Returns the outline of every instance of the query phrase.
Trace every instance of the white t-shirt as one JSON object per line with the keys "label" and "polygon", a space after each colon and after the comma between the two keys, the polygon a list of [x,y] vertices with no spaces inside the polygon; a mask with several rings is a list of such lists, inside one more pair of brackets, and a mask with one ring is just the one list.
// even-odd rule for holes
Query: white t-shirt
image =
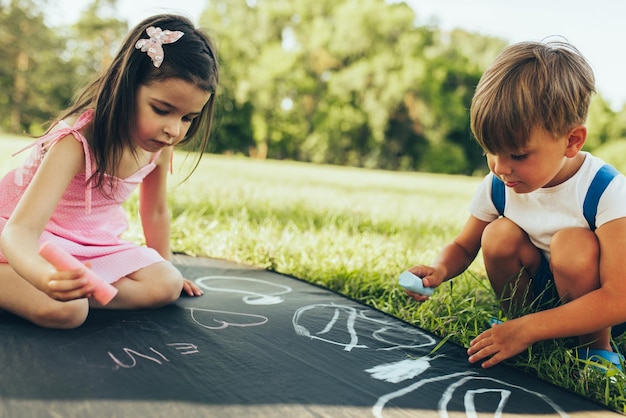
{"label": "white t-shirt", "polygon": [[[565,182],[553,187],[541,188],[529,193],[519,194],[508,188],[505,189],[506,202],[504,216],[512,221],[525,231],[534,245],[544,252],[545,256],[550,259],[549,245],[552,237],[559,230],[570,227],[590,228],[583,214],[583,203],[588,189],[596,173],[605,163],[599,158],[585,152],[586,158],[577,173]],[[626,217],[626,177],[621,174],[613,179],[599,199],[596,220],[596,227],[619,218]],[[469,207],[470,213],[481,221],[490,222],[498,218],[498,212],[492,201],[491,188],[493,173],[489,173],[481,183]]]}

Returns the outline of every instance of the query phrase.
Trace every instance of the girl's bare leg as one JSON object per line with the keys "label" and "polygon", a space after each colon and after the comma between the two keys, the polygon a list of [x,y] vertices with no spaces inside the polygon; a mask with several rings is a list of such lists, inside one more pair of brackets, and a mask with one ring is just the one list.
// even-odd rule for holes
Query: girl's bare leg
{"label": "girl's bare leg", "polygon": [[49,328],[68,329],[75,328],[83,324],[87,317],[89,309],[87,299],[82,299],[66,302],[57,301],[51,298],[36,288],[16,273],[8,263],[0,263],[0,308],[26,319],[39,326]]}
{"label": "girl's bare leg", "polygon": [[[118,292],[111,302],[103,307],[110,309],[141,309],[161,307],[174,302],[180,297],[183,285],[183,278],[181,274],[170,262],[165,261],[150,265],[121,279],[113,284],[118,290]],[[90,300],[92,307],[104,308],[93,300]]]}

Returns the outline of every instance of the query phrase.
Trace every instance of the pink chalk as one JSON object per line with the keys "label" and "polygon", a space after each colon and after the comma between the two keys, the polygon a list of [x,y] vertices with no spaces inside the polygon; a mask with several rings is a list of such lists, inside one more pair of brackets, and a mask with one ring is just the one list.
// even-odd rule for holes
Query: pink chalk
{"label": "pink chalk", "polygon": [[117,293],[117,289],[96,274],[77,259],[52,242],[48,241],[43,243],[39,249],[39,254],[59,270],[69,270],[81,268],[85,269],[84,277],[86,277],[90,283],[94,285],[93,298],[102,305],[108,304]]}

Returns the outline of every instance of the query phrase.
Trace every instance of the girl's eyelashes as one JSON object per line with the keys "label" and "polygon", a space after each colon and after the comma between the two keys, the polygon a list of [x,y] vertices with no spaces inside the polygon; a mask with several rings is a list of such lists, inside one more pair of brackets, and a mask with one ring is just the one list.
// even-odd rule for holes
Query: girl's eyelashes
{"label": "girl's eyelashes", "polygon": [[[157,114],[162,116],[167,115],[171,112],[168,110],[162,109],[158,107],[154,106],[152,106],[153,111]],[[197,117],[198,115],[195,114],[190,116],[186,115],[181,118],[185,122],[190,123],[194,121]]]}
{"label": "girl's eyelashes", "polygon": [[153,106],[152,108],[155,113],[159,115],[166,115],[168,112],[169,111]]}

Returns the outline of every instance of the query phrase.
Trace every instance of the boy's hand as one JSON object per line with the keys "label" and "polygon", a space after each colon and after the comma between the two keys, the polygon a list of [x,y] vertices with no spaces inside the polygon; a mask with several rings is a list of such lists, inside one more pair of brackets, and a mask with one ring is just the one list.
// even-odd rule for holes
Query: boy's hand
{"label": "boy's hand", "polygon": [[68,301],[90,297],[94,290],[94,285],[89,283],[88,279],[84,276],[85,268],[76,269],[61,271],[56,270],[46,278],[46,284],[42,289],[50,298],[60,301]]}
{"label": "boy's hand", "polygon": [[203,295],[203,291],[193,282],[187,279],[183,279],[183,293],[187,294],[189,296],[199,296]]}
{"label": "boy's hand", "polygon": [[[416,265],[407,270],[422,279],[422,283],[424,287],[437,287],[442,283],[443,279],[443,275],[437,270],[432,267],[428,266],[420,265]],[[429,299],[430,296],[417,293],[404,289],[408,296],[419,302],[423,302]]]}
{"label": "boy's hand", "polygon": [[472,340],[467,351],[470,363],[476,363],[485,360],[481,365],[484,369],[495,365],[522,352],[532,344],[532,341],[527,341],[524,337],[525,331],[523,326],[524,322],[527,318],[522,317],[504,322],[500,324],[495,324],[489,329],[485,331]]}

